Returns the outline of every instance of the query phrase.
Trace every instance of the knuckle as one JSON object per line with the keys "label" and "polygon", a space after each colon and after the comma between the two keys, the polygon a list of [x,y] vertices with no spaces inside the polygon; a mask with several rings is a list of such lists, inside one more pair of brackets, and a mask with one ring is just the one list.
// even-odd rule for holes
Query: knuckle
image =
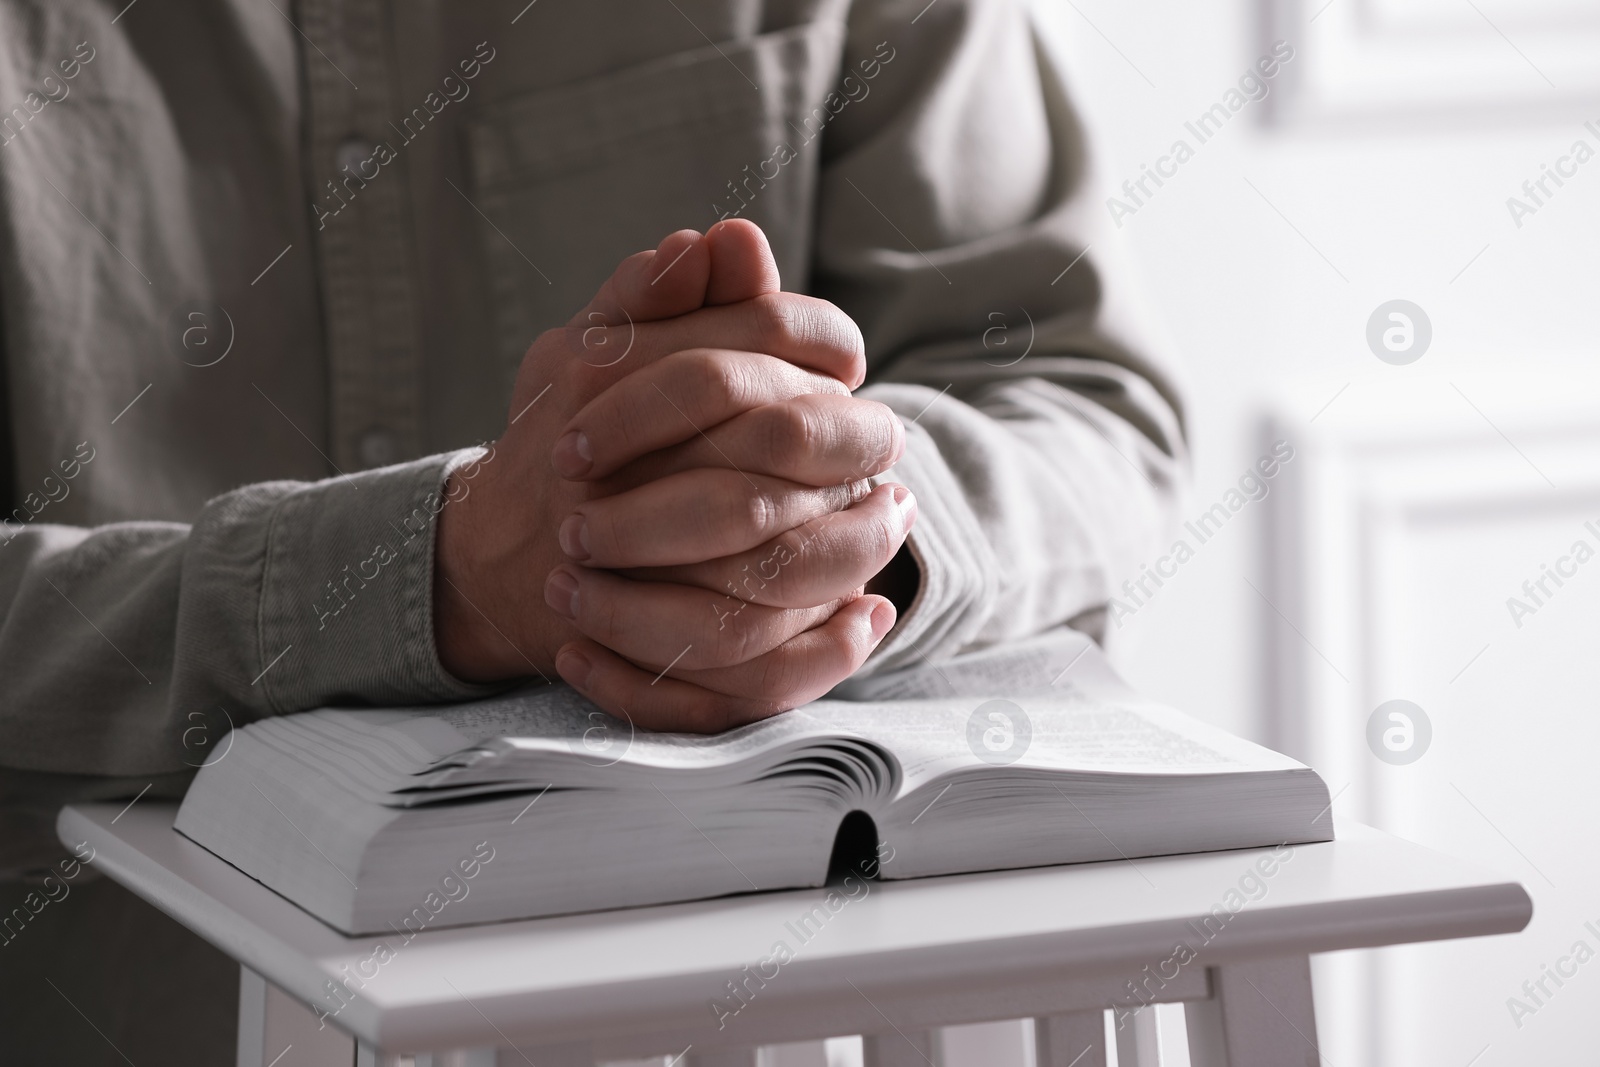
{"label": "knuckle", "polygon": [[781,461],[799,455],[809,455],[818,447],[820,431],[815,417],[806,405],[790,403],[769,407],[766,422],[766,438],[762,445],[769,461]]}
{"label": "knuckle", "polygon": [[846,384],[858,383],[865,368],[865,351],[864,336],[855,320],[832,302],[816,298],[807,298],[793,314],[802,315],[808,338],[815,344],[844,357],[844,367],[853,377],[853,382]]}
{"label": "knuckle", "polygon": [[565,349],[575,328],[564,326],[545,329],[536,338],[528,351],[530,355],[535,352],[550,349]]}
{"label": "knuckle", "polygon": [[731,363],[710,350],[696,349],[683,354],[687,374],[698,402],[695,406],[704,406],[711,409],[726,409],[738,402],[740,392],[740,383]]}
{"label": "knuckle", "polygon": [[743,504],[744,512],[740,520],[745,524],[747,532],[753,535],[760,535],[777,525],[780,514],[780,506],[769,493],[758,491],[750,492],[744,499]]}
{"label": "knuckle", "polygon": [[850,316],[828,301],[790,293],[763,294],[751,301],[754,330],[764,352],[775,355],[807,349],[826,349],[844,358],[844,371],[853,379],[847,386],[859,380],[864,369],[864,338],[858,326]]}
{"label": "knuckle", "polygon": [[825,487],[816,491],[822,495],[822,501],[830,514],[848,510],[871,495],[873,487],[869,480],[851,480],[841,485]]}
{"label": "knuckle", "polygon": [[759,602],[757,598],[765,588],[766,583],[758,574],[759,567],[754,569],[747,564],[737,571],[725,571],[723,584],[720,590],[726,590],[725,596],[739,606],[734,611],[741,611],[748,605]]}
{"label": "knuckle", "polygon": [[567,360],[556,358],[569,351],[571,344],[569,327],[555,327],[541,332],[525,351],[519,366],[519,376],[526,376],[536,368],[550,363],[555,373],[560,373]]}
{"label": "knuckle", "polygon": [[793,706],[793,695],[797,688],[796,681],[802,669],[796,662],[800,654],[781,648],[764,658],[753,698],[785,708]]}
{"label": "knuckle", "polygon": [[790,402],[809,405],[831,415],[838,404],[850,401],[850,388],[829,372],[797,367],[792,372],[796,375],[797,388],[792,392]]}
{"label": "knuckle", "polygon": [[837,628],[829,636],[829,658],[830,668],[837,676],[830,685],[849,675],[858,663],[865,659],[871,648],[869,627],[861,625],[858,618],[852,625]]}
{"label": "knuckle", "polygon": [[864,357],[864,337],[857,323],[846,313],[831,302],[819,301],[816,311],[826,343],[840,352],[856,358]]}
{"label": "knuckle", "polygon": [[625,410],[600,408],[596,411],[589,425],[585,427],[592,448],[598,450],[598,458],[604,461],[615,455],[628,456],[637,454],[643,446],[638,431],[641,421]]}
{"label": "knuckle", "polygon": [[652,401],[659,402],[661,396],[653,389],[642,389],[638,380],[623,379],[622,388],[614,388],[602,393],[592,401],[585,422],[592,449],[597,449],[597,458],[604,460],[608,457],[623,456],[632,457],[651,447]]}
{"label": "knuckle", "polygon": [[629,255],[620,260],[610,280],[611,284],[615,285],[619,280],[624,280],[643,272],[655,258],[656,249],[644,249]]}
{"label": "knuckle", "polygon": [[900,448],[900,443],[904,433],[904,428],[897,414],[886,405],[876,401],[864,401],[870,406],[867,410],[872,429],[870,434],[873,469],[868,473],[879,473],[892,465]]}
{"label": "knuckle", "polygon": [[830,688],[844,677],[844,671],[833,669],[831,665],[837,657],[833,650],[816,648],[796,649],[786,644],[764,657],[751,700],[770,708],[769,714],[790,710],[805,702],[810,694]]}
{"label": "knuckle", "polygon": [[904,538],[904,532],[897,508],[890,497],[887,507],[871,527],[871,533],[873,558],[880,561],[879,569],[886,565],[896,555]]}
{"label": "knuckle", "polygon": [[[713,638],[713,647],[709,657],[713,661],[707,666],[730,666],[745,662],[764,651],[757,645],[754,625],[749,622],[735,618],[730,625],[720,626]],[[749,605],[745,604],[739,610],[744,611]]]}
{"label": "knuckle", "polygon": [[807,321],[803,303],[790,294],[778,293],[758,296],[752,302],[755,332],[767,352],[779,352],[799,347],[807,338]]}

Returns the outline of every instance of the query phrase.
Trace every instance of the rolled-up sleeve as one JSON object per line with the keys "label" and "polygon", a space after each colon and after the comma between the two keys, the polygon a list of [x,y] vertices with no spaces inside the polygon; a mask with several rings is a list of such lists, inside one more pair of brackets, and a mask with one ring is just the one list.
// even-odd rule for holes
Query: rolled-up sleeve
{"label": "rolled-up sleeve", "polygon": [[858,4],[850,22],[845,67],[866,86],[830,125],[821,170],[813,290],[847,310],[863,329],[871,371],[859,395],[890,405],[908,426],[907,454],[887,476],[907,484],[918,497],[919,517],[908,544],[922,574],[919,593],[867,666],[868,672],[1020,638],[1075,619],[1093,631],[1115,584],[1161,543],[1174,521],[1177,490],[1187,465],[1176,374],[1147,339],[1087,157],[1084,133],[1067,99],[1062,78],[1022,4],[1008,0]]}

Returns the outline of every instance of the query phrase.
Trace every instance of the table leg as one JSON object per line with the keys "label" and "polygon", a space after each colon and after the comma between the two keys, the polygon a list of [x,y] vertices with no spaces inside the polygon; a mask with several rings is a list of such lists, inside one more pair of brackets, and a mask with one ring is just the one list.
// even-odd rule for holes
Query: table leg
{"label": "table leg", "polygon": [[1191,1067],[1317,1067],[1319,1061],[1309,961],[1306,955],[1226,965],[1210,969],[1211,997],[1204,1001],[1184,1001]]}
{"label": "table leg", "polygon": [[319,1016],[310,1007],[285,993],[248,968],[240,966],[240,1006],[236,1061],[239,1067],[272,1067],[281,1059],[285,1065],[291,1062],[298,1067],[351,1067],[355,1060],[355,1040]]}
{"label": "table leg", "polygon": [[934,1032],[929,1030],[908,1030],[903,1032],[895,1031],[885,1034],[863,1035],[864,1067],[937,1067]]}
{"label": "table leg", "polygon": [[1114,1011],[1113,1015],[1118,1067],[1160,1067],[1160,1056],[1155,1005],[1147,1005],[1136,1009]]}
{"label": "table leg", "polygon": [[1089,1010],[1034,1019],[1036,1067],[1106,1067],[1105,1010]]}

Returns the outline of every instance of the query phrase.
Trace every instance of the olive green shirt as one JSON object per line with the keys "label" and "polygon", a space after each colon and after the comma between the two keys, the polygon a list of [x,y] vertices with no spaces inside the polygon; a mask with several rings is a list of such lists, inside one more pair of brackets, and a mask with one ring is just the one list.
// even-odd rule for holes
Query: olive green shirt
{"label": "olive green shirt", "polygon": [[512,378],[529,342],[579,309],[620,260],[674,230],[740,214],[766,229],[786,286],[833,300],[861,325],[871,372],[862,393],[891,405],[909,426],[909,451],[894,473],[920,501],[910,546],[923,574],[919,595],[866,669],[883,670],[1026,637],[1096,610],[1161,537],[1184,453],[1173,378],[1139,334],[1063,78],[1016,0],[734,0],[441,2],[437,0],[0,0],[0,310],[10,514],[0,526],[1,867],[27,867],[25,842],[64,796],[178,792],[218,725],[336,703],[422,703],[478,694],[440,667],[430,622],[433,521],[444,474],[503,428]]}

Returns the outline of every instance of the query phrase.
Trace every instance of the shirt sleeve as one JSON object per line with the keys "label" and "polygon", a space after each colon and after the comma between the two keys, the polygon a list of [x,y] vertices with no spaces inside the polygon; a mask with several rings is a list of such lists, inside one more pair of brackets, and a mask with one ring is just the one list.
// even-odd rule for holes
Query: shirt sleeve
{"label": "shirt sleeve", "polygon": [[888,477],[911,487],[920,512],[908,546],[921,571],[920,592],[863,670],[888,669],[1021,638],[1073,620],[1093,632],[1101,628],[1113,582],[1136,570],[1174,523],[1177,490],[1187,466],[1176,375],[1141,335],[1141,322],[1087,158],[1084,133],[1067,99],[1063,80],[1022,4],[1013,0],[912,0],[857,5],[848,25],[842,103],[824,138],[812,289],[849,312],[863,329],[871,372],[859,395],[889,404],[907,425],[907,453]]}
{"label": "shirt sleeve", "polygon": [[171,775],[197,767],[228,725],[332,703],[403,704],[470,698],[490,690],[455,680],[439,663],[432,630],[433,544],[448,475],[461,467],[453,491],[459,499],[484,455],[476,448],[318,482],[277,482],[249,485],[211,500],[193,525],[137,521],[85,528],[8,520],[0,530],[0,674],[8,683],[0,725],[0,765],[15,771],[122,777]]}

